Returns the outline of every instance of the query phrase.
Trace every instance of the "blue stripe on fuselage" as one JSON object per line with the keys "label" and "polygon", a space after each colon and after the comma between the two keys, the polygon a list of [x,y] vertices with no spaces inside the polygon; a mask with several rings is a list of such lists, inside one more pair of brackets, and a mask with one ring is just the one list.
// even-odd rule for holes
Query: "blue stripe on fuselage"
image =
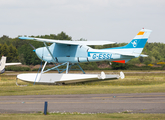
{"label": "blue stripe on fuselage", "polygon": [[103,49],[101,50],[114,49],[121,49],[134,48],[144,48],[145,45],[148,39],[133,39],[130,43],[124,46],[120,47],[110,48]]}

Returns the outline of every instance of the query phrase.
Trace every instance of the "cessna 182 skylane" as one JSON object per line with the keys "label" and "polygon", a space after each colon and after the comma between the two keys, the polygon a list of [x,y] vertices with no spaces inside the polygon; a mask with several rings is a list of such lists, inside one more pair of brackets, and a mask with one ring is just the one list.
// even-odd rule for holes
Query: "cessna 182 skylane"
{"label": "cessna 182 skylane", "polygon": [[[41,71],[41,73],[37,74],[36,73],[24,74],[18,74],[17,78],[24,81],[40,83],[54,83],[52,84],[66,83],[81,82],[95,80],[100,80],[115,79],[120,78],[118,77],[124,78],[124,74],[122,72],[120,76],[112,75],[105,75],[104,71],[103,73],[102,71],[101,75],[89,74],[68,74],[68,72],[71,66],[70,64],[77,64],[83,72],[84,73],[85,73],[78,63],[85,62],[106,61],[110,61],[114,62],[125,63],[134,58],[136,58],[140,56],[143,57],[147,57],[147,55],[142,55],[141,53],[150,35],[151,31],[152,30],[142,29],[133,39],[131,42],[124,46],[120,47],[101,49],[93,49],[86,45],[98,45],[113,44],[116,42],[104,41],[77,41],[57,40],[45,39],[37,38],[23,37],[19,37],[19,39],[26,40],[32,40],[42,42],[44,43],[45,47],[43,47],[35,49],[35,52],[40,59],[44,61],[45,61],[45,63]],[[59,73],[63,72],[57,68],[62,65],[66,65],[66,74],[44,73],[51,70],[56,69],[60,72]],[[44,69],[47,63],[63,63],[50,69],[44,71]],[[50,43],[54,43],[52,45],[48,46],[47,46],[46,42]]]}
{"label": "cessna 182 skylane", "polygon": [[5,72],[5,66],[16,65],[20,65],[22,63],[6,63],[6,57],[4,56],[2,56],[0,62],[0,74],[1,74]]}

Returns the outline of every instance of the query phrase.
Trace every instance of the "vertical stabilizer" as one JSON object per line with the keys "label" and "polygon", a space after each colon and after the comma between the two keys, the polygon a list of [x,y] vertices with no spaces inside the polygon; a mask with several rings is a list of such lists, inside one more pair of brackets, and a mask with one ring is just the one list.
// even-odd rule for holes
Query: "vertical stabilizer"
{"label": "vertical stabilizer", "polygon": [[1,60],[0,61],[0,74],[5,72],[5,69],[6,57],[2,56]]}
{"label": "vertical stabilizer", "polygon": [[141,53],[150,35],[152,31],[147,29],[144,29],[140,30],[138,34],[133,38],[131,42],[126,45],[121,47],[109,48],[109,50],[114,50],[115,48],[116,53],[123,54],[123,55],[126,54],[131,54],[136,56],[140,56]]}
{"label": "vertical stabilizer", "polygon": [[[128,48],[140,48],[142,50],[144,47],[152,31],[147,29],[144,29],[140,30],[140,31],[133,39],[130,43],[123,47]],[[140,54],[142,52],[141,50]]]}
{"label": "vertical stabilizer", "polygon": [[147,29],[144,29],[140,30],[140,31],[133,39],[130,43],[125,46],[125,48],[129,48],[128,49],[130,48],[130,52],[131,54],[135,54],[140,55],[141,54],[144,47],[152,31]]}

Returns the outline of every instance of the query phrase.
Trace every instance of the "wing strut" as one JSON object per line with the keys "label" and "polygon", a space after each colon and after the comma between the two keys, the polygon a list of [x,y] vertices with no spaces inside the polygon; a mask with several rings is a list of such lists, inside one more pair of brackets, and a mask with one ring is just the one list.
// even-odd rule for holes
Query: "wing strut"
{"label": "wing strut", "polygon": [[47,63],[47,61],[46,61],[41,71],[42,74],[44,70]]}
{"label": "wing strut", "polygon": [[52,58],[54,62],[56,62],[53,56],[45,42],[44,43],[44,44],[46,47]]}
{"label": "wing strut", "polygon": [[67,74],[68,74],[69,64],[69,62],[67,62],[66,73]]}

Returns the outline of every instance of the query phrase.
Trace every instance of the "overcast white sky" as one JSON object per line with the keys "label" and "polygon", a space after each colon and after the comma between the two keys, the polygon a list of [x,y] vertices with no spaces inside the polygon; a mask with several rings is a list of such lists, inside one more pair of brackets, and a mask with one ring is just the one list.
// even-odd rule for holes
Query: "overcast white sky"
{"label": "overcast white sky", "polygon": [[82,38],[89,40],[106,40],[119,42],[130,42],[135,35],[143,28],[149,29],[153,30],[153,31],[148,42],[161,42],[165,43],[165,0],[0,0],[0,37],[4,35],[14,38],[20,35],[25,35],[29,36],[34,35],[57,34],[63,31],[70,36],[75,40]]}

